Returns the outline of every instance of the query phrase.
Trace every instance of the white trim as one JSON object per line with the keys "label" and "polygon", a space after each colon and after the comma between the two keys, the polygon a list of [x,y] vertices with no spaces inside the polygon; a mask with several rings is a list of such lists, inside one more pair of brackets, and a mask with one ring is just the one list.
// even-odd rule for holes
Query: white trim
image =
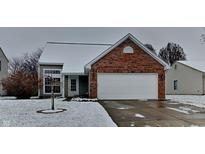
{"label": "white trim", "polygon": [[[60,72],[63,70],[61,69],[57,69],[51,68],[53,69],[45,68],[43,70],[43,95],[51,95],[51,93],[46,93],[45,90],[45,71],[48,70],[59,70]],[[53,74],[51,75],[55,78],[60,78],[60,93],[53,93],[57,95],[63,94],[62,93],[62,87],[61,83],[62,79],[62,74],[60,73],[61,74]]]}
{"label": "white trim", "polygon": [[51,62],[53,63],[47,62],[39,62],[39,65],[64,65],[64,63],[59,63]]}
{"label": "white trim", "polygon": [[148,49],[138,40],[131,34],[130,33],[128,34],[117,42],[112,46],[110,47],[94,59],[87,64],[85,66],[86,69],[91,69],[91,65],[93,64],[103,57],[110,52],[115,48],[122,43],[127,39],[129,38],[137,45],[142,49],[148,54],[161,64],[163,65],[165,70],[170,68],[169,67],[162,59],[161,59],[156,55],[153,53]]}
{"label": "white trim", "polygon": [[86,75],[84,76],[88,75],[83,72],[81,72],[77,73],[79,72],[75,73],[71,73],[73,72],[68,73],[62,72],[63,75]]}

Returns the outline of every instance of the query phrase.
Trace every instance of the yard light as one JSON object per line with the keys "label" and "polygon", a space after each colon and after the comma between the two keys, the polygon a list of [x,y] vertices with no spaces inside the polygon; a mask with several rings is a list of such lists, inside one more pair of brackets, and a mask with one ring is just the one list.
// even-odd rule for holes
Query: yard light
{"label": "yard light", "polygon": [[55,110],[55,106],[54,97],[55,99],[54,91],[54,87],[59,85],[60,84],[58,80],[55,80],[55,77],[54,79],[52,74],[50,75],[48,75],[47,78],[50,83],[51,87],[51,110]]}

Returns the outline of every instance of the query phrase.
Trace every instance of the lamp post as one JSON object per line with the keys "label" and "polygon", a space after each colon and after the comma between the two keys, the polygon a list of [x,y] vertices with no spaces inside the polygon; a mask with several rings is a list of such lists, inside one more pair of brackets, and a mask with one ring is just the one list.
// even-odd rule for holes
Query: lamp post
{"label": "lamp post", "polygon": [[53,74],[47,76],[47,77],[50,83],[51,87],[51,110],[55,110],[55,106],[54,99],[55,95],[54,97],[54,86],[55,82],[52,76],[52,75]]}
{"label": "lamp post", "polygon": [[49,80],[49,84],[51,87],[51,110],[55,110],[55,104],[54,100],[55,96],[55,86],[60,86],[60,82],[57,77],[56,79],[55,76],[53,78],[53,74],[51,74],[47,76],[48,82]]}

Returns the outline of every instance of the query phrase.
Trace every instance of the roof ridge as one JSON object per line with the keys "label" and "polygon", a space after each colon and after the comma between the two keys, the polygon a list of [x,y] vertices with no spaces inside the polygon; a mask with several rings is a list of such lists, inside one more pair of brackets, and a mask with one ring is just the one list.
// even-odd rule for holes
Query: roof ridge
{"label": "roof ridge", "polygon": [[79,42],[47,42],[47,44],[62,44],[75,45],[96,45],[109,46],[113,45],[113,44],[99,43],[93,43]]}

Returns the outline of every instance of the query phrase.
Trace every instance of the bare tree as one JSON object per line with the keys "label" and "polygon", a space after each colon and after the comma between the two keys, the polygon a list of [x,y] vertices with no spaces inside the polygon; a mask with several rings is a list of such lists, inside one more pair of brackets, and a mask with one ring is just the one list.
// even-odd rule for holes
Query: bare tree
{"label": "bare tree", "polygon": [[31,54],[25,54],[24,56],[16,58],[14,58],[10,61],[9,72],[9,76],[5,79],[2,80],[3,89],[6,90],[8,95],[16,96],[18,98],[29,98],[32,96],[38,95],[37,94],[39,84],[41,84],[41,80],[38,79],[38,61],[42,52],[40,49],[39,50]]}

